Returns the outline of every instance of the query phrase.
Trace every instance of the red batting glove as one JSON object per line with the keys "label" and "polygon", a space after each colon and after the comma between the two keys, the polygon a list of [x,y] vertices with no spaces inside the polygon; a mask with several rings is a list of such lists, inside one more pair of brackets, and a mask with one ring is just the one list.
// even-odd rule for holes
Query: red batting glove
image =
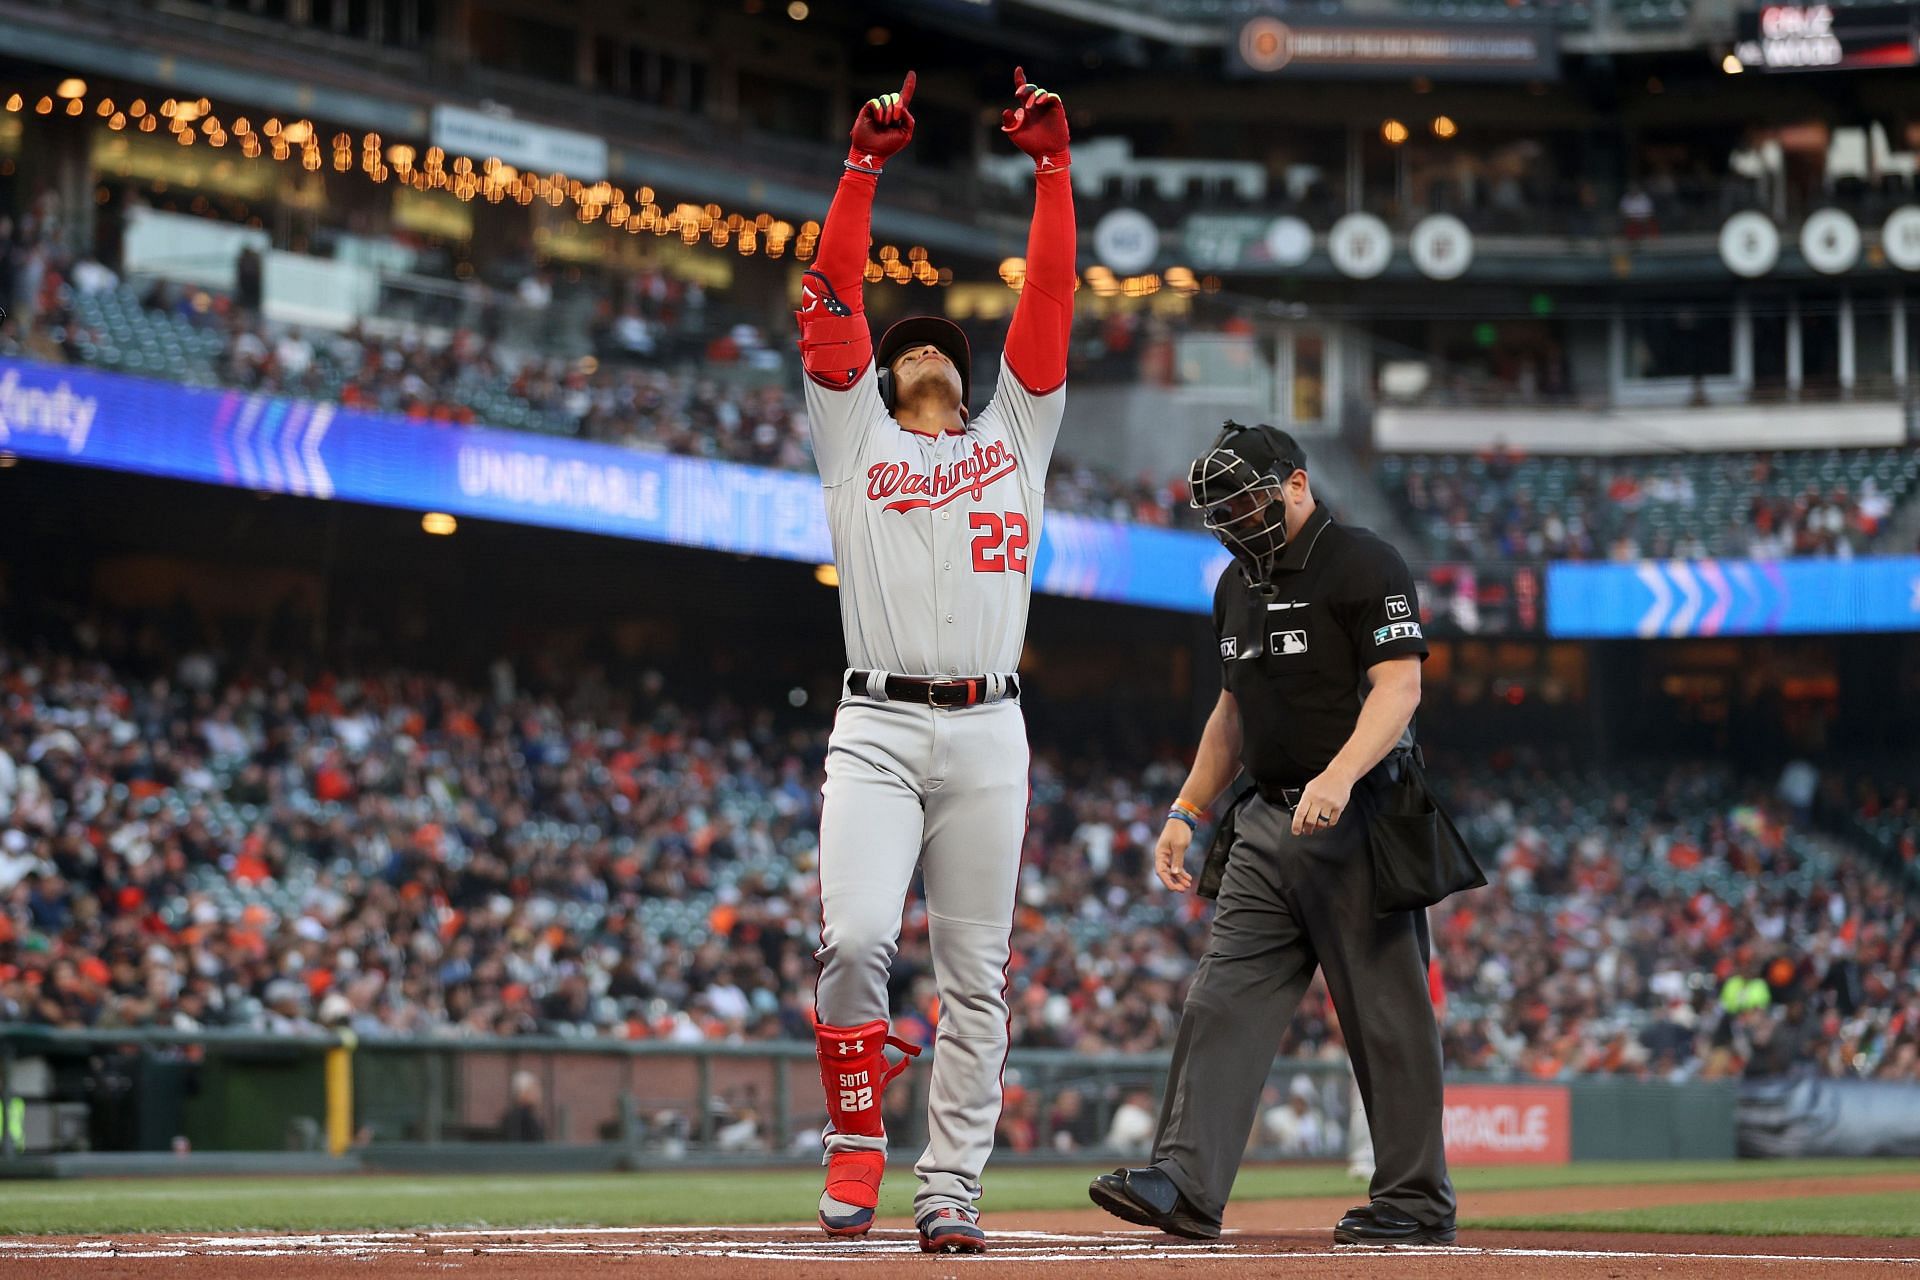
{"label": "red batting glove", "polygon": [[846,163],[856,169],[878,172],[888,158],[902,150],[913,136],[914,120],[908,109],[916,87],[916,72],[909,70],[899,91],[868,100],[862,107],[850,133],[852,144]]}
{"label": "red batting glove", "polygon": [[1002,130],[1019,149],[1034,159],[1037,171],[1063,167],[1069,163],[1069,131],[1063,103],[1059,96],[1027,82],[1023,68],[1016,67],[1014,74],[1016,106],[1002,112]]}

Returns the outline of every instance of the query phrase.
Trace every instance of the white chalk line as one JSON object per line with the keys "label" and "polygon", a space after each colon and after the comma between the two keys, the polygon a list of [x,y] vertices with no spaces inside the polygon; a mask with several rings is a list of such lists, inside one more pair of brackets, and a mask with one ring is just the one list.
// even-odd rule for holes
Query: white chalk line
{"label": "white chalk line", "polygon": [[[1390,1260],[1419,1256],[1462,1258],[1520,1258],[1597,1261],[1722,1261],[1752,1263],[1800,1263],[1823,1266],[1882,1266],[1920,1267],[1920,1260],[1837,1256],[1477,1249],[1418,1250],[1420,1249],[1246,1252],[1200,1255],[1226,1262],[1306,1262],[1371,1258]],[[754,1248],[719,1251],[596,1249],[584,1246],[542,1250],[493,1245],[468,1251],[450,1251],[452,1266],[462,1257],[600,1257],[622,1259],[669,1257],[807,1263],[899,1262],[918,1253],[907,1249],[886,1255],[829,1255]],[[296,1249],[254,1249],[210,1255],[184,1249],[100,1252],[52,1252],[34,1256],[33,1261],[124,1261],[205,1257],[274,1259],[365,1260],[383,1257],[443,1257],[418,1248],[406,1249],[360,1249],[324,1252]],[[1033,1253],[995,1249],[968,1259],[970,1266],[997,1262],[1086,1264],[1104,1259],[1138,1262],[1196,1260],[1196,1254],[1117,1255],[1093,1250],[1068,1253]]]}
{"label": "white chalk line", "polygon": [[[884,1229],[857,1240],[752,1239],[742,1237],[792,1237],[794,1227],[731,1227],[706,1233],[684,1227],[645,1226],[617,1228],[563,1227],[287,1235],[181,1236],[146,1241],[97,1239],[57,1243],[0,1239],[0,1260],[67,1261],[213,1257],[233,1258],[520,1257],[598,1256],[623,1258],[692,1257],[771,1262],[896,1262],[916,1251],[912,1230]],[[1302,1250],[1236,1251],[1232,1242],[1169,1242],[1144,1229],[1087,1235],[1040,1231],[993,1232],[990,1252],[973,1261],[1084,1263],[1101,1258],[1146,1262],[1216,1258],[1235,1261],[1389,1260],[1416,1257],[1679,1261],[1694,1260],[1889,1266],[1920,1269],[1920,1258],[1634,1250],[1419,1246],[1380,1248],[1343,1246]]]}

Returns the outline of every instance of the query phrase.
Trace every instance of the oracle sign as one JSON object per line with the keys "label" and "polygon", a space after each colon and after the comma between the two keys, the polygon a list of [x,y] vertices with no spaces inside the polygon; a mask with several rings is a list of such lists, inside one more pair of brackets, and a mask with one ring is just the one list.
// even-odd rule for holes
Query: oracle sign
{"label": "oracle sign", "polygon": [[1740,36],[1734,51],[1743,66],[1768,71],[1804,71],[1881,67],[1908,67],[1916,65],[1915,9],[1903,6],[1854,7],[1825,4],[1791,5],[1774,3],[1740,15]]}
{"label": "oracle sign", "polygon": [[1571,1160],[1571,1108],[1569,1091],[1565,1086],[1448,1084],[1444,1096],[1444,1139],[1447,1158],[1450,1165],[1565,1164]]}

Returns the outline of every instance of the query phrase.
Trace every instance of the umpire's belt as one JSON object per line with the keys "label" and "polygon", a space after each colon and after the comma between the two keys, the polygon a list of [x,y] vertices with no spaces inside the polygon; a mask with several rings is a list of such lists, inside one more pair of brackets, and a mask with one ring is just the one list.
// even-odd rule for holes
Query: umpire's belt
{"label": "umpire's belt", "polygon": [[950,678],[906,676],[880,671],[849,670],[844,681],[848,696],[879,701],[895,701],[946,709],[963,708],[1006,700],[1018,700],[1022,692],[1019,677],[1012,673],[991,673],[979,676]]}
{"label": "umpire's belt", "polygon": [[[1278,787],[1256,782],[1256,789],[1261,798],[1272,805],[1290,810],[1297,808],[1304,791],[1304,787]],[[1402,762],[1413,755],[1413,749],[1397,747],[1390,751],[1368,776],[1379,773],[1387,780],[1398,780],[1402,766]]]}

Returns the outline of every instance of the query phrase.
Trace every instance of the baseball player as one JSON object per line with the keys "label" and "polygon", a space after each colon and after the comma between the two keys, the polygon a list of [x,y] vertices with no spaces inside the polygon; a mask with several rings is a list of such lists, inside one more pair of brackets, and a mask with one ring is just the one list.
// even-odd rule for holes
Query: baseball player
{"label": "baseball player", "polygon": [[1037,164],[1026,283],[1014,311],[995,397],[978,415],[969,415],[972,366],[965,335],[946,319],[924,315],[893,324],[875,349],[862,306],[871,206],[883,165],[911,140],[914,79],[863,106],[798,312],[809,419],[833,537],[848,662],[826,762],[820,869],[823,920],[816,1002],[817,1046],[829,1120],[819,1221],[829,1235],[862,1236],[872,1227],[887,1152],[880,1094],[906,1063],[888,1064],[886,1046],[918,1053],[888,1036],[888,978],[910,880],[921,867],[941,1010],[914,1214],[923,1251],[983,1252],[986,1242],[975,1207],[1000,1108],[1008,1019],[1005,978],[1027,797],[1029,755],[1015,667],[1023,646],[1033,559],[1041,533],[1043,486],[1062,416],[1077,247],[1064,105],[1015,70],[1016,104],[1003,113],[1002,131]]}

